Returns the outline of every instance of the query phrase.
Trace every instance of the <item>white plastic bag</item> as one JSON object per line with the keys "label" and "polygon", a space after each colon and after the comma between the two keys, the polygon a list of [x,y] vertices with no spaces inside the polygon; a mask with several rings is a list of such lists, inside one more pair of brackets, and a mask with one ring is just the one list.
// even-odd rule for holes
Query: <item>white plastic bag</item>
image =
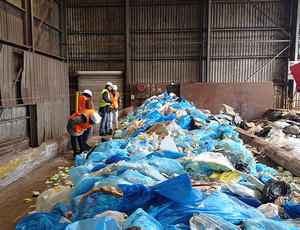
{"label": "white plastic bag", "polygon": [[261,211],[264,215],[267,218],[271,218],[271,219],[278,215],[278,206],[276,204],[272,203],[266,203],[268,204],[264,204],[258,207],[257,210]]}
{"label": "white plastic bag", "polygon": [[125,223],[125,218],[127,218],[127,215],[125,213],[117,212],[119,211],[114,211],[108,210],[110,211],[106,211],[100,214],[94,216],[94,218],[96,218],[104,216],[108,216],[115,219],[120,226],[123,227],[124,221]]}
{"label": "white plastic bag", "polygon": [[162,152],[169,151],[179,152],[178,151],[178,150],[175,142],[172,137],[168,136],[164,138],[161,142],[160,148]]}
{"label": "white plastic bag", "polygon": [[178,119],[182,117],[183,116],[187,115],[187,113],[185,109],[180,109],[176,111],[176,119]]}
{"label": "white plastic bag", "polygon": [[166,128],[166,130],[169,132],[167,133],[173,137],[176,137],[181,134],[184,134],[184,130],[173,120]]}
{"label": "white plastic bag", "polygon": [[224,171],[222,172],[229,171],[235,171],[235,169],[234,167],[227,157],[225,157],[222,153],[214,152],[204,152],[194,157],[188,158],[186,159],[189,160],[197,162],[202,162],[206,163],[215,171]]}
{"label": "white plastic bag", "polygon": [[38,196],[36,204],[36,210],[39,212],[51,212],[52,209],[54,205],[58,202],[60,202],[66,205],[69,201],[69,199],[68,195],[72,188],[65,186],[60,185],[45,191],[41,194]]}
{"label": "white plastic bag", "polygon": [[237,183],[229,183],[222,186],[222,189],[225,190],[232,192],[232,193],[237,195],[241,197],[250,198],[260,199],[261,194],[260,193],[259,191],[251,189],[245,186],[241,185]]}

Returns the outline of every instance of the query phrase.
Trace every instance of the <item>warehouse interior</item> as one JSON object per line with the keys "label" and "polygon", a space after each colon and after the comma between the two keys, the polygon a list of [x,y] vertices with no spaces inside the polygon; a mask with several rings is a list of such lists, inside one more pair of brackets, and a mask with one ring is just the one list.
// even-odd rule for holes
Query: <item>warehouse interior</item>
{"label": "warehouse interior", "polygon": [[[167,92],[170,96],[174,94],[187,100],[197,109],[216,115],[226,105],[230,106],[234,113],[227,110],[227,114],[239,114],[248,130],[238,130],[242,142],[255,148],[261,153],[259,162],[272,167],[279,167],[294,176],[295,182],[300,174],[300,154],[291,154],[292,148],[276,145],[272,134],[273,124],[258,120],[265,116],[280,112],[280,118],[289,125],[281,128],[287,136],[289,126],[294,128],[289,135],[295,145],[300,136],[299,126],[300,96],[297,84],[297,75],[300,83],[299,53],[300,5],[299,0],[0,0],[0,199],[2,216],[0,222],[4,229],[12,229],[35,208],[29,206],[34,204],[36,196],[27,204],[22,200],[31,195],[33,189],[42,193],[49,177],[59,166],[67,171],[74,165],[70,145],[70,137],[66,128],[70,116],[78,111],[78,98],[84,90],[88,89],[92,92],[96,113],[100,105],[99,99],[102,90],[108,81],[117,86],[120,95],[119,122],[123,124],[137,115],[139,105],[143,110],[147,105],[147,99],[154,98]],[[95,125],[92,129],[91,146],[105,141],[99,137],[99,125]],[[189,224],[179,223],[194,229],[200,225],[190,220]],[[3,210],[15,205],[15,209],[5,214]],[[155,228],[154,223],[151,229],[167,229],[166,226]],[[296,187],[300,195],[300,178]],[[5,194],[11,192],[16,197],[12,198]],[[28,183],[27,187],[22,195],[22,187]],[[78,226],[69,229],[85,229]],[[267,125],[267,134],[262,134]],[[300,205],[297,210],[300,218]],[[136,111],[132,116],[127,114]],[[110,227],[106,229],[122,229]],[[123,131],[129,129],[123,126]],[[105,229],[100,227],[91,229]],[[137,116],[137,120],[143,119]]]}

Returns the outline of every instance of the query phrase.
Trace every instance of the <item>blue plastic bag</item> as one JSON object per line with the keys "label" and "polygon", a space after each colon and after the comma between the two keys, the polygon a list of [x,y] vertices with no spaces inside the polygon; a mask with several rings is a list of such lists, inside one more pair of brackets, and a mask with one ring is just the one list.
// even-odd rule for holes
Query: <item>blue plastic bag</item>
{"label": "blue plastic bag", "polygon": [[97,218],[93,218],[84,220],[80,220],[76,222],[72,223],[67,226],[65,230],[121,230],[120,226],[119,225],[116,221],[116,220],[108,216],[104,216]]}
{"label": "blue plastic bag", "polygon": [[252,155],[246,148],[242,143],[236,142],[230,139],[224,139],[220,141],[219,142],[217,146],[217,147],[221,149],[226,149],[226,156],[228,156],[229,157],[231,161],[236,163],[240,160],[241,160],[249,166],[252,175],[257,176],[256,165],[256,163],[254,158]]}
{"label": "blue plastic bag", "polygon": [[146,158],[150,159],[153,156],[155,156],[163,158],[177,159],[178,158],[184,157],[187,155],[185,154],[173,151],[168,151],[170,150],[166,151],[162,154],[157,152],[152,153],[147,155]]}
{"label": "blue plastic bag", "polygon": [[262,202],[256,199],[252,198],[244,198],[236,195],[228,191],[222,190],[222,192],[230,196],[233,196],[237,198],[246,204],[252,207],[256,208],[262,205]]}
{"label": "blue plastic bag", "polygon": [[129,161],[130,160],[129,158],[124,156],[121,154],[116,154],[112,156],[105,161],[106,164],[116,163],[123,160],[125,161]]}
{"label": "blue plastic bag", "polygon": [[[102,193],[96,193],[89,196],[82,201],[82,203],[78,204],[78,206],[73,208],[73,215],[72,219],[75,220],[80,220],[92,218],[96,215],[110,210],[114,211],[118,211],[120,206],[121,200],[120,198],[117,198],[111,195]],[[75,201],[76,199],[78,197],[75,197]],[[74,202],[77,204],[78,200],[77,202]]]}
{"label": "blue plastic bag", "polygon": [[54,206],[51,211],[51,213],[68,218],[68,209],[65,205],[60,202],[57,202]]}
{"label": "blue plastic bag", "polygon": [[190,218],[196,213],[199,213],[199,208],[193,205],[186,204],[174,202],[175,201],[171,201],[159,206],[158,206],[151,210],[149,214],[159,221],[163,226],[182,224],[187,224],[188,226]]}
{"label": "blue plastic bag", "polygon": [[271,179],[272,179],[274,178],[266,174],[263,174],[259,176],[259,180],[265,184]]}
{"label": "blue plastic bag", "polygon": [[258,219],[248,219],[244,221],[244,229],[247,230],[288,230],[295,230],[299,229],[299,228],[291,226],[287,221],[278,221],[270,219],[265,218],[262,218]]}
{"label": "blue plastic bag", "polygon": [[230,230],[240,230],[240,228],[226,221],[220,217],[215,215],[205,214],[197,214],[192,217],[190,221],[190,228],[191,230],[208,229],[214,229],[219,230],[223,229]]}
{"label": "blue plastic bag", "polygon": [[164,181],[168,179],[165,176],[161,175],[157,168],[155,168],[155,167],[148,164],[146,164],[140,168],[137,169],[137,171],[138,171],[143,174],[143,175],[148,176],[155,180],[160,181]]}
{"label": "blue plastic bag", "polygon": [[91,172],[95,172],[101,170],[101,169],[106,167],[108,165],[104,163],[98,163],[97,165],[96,163],[96,167],[95,165],[92,170],[91,171]]}
{"label": "blue plastic bag", "polygon": [[177,109],[190,108],[191,106],[189,103],[185,102],[179,102],[179,103],[171,105],[170,107],[175,108],[173,109]]}
{"label": "blue plastic bag", "polygon": [[145,212],[143,209],[139,208],[131,215],[128,218],[125,222],[123,228],[124,230],[131,227],[140,227],[141,229],[150,230],[164,230],[163,226],[154,218]]}
{"label": "blue plastic bag", "polygon": [[177,160],[166,158],[162,158],[154,156],[153,156],[149,159],[148,163],[151,165],[155,166],[159,171],[159,172],[168,174],[170,176],[174,174],[174,173],[178,174],[182,174],[184,171],[183,167],[181,165]]}
{"label": "blue plastic bag", "polygon": [[68,224],[69,223],[60,223],[62,216],[50,213],[38,212],[40,213],[35,213],[26,217],[19,222],[15,229],[16,230],[28,230],[26,229],[33,230],[64,230]]}
{"label": "blue plastic bag", "polygon": [[144,175],[137,171],[133,170],[126,170],[125,172],[120,175],[120,177],[134,184],[151,184],[155,182],[152,178]]}
{"label": "blue plastic bag", "polygon": [[94,150],[94,152],[106,152],[115,149],[125,149],[129,141],[130,140],[124,139],[115,139],[99,144]]}
{"label": "blue plastic bag", "polygon": [[69,195],[69,196],[71,199],[75,197],[76,196],[84,194],[91,190],[94,186],[96,182],[102,179],[103,178],[97,177],[84,177],[77,183]]}
{"label": "blue plastic bag", "polygon": [[91,173],[91,171],[88,167],[84,166],[78,166],[80,167],[71,168],[69,171],[69,175],[73,183],[76,185],[85,174],[87,174]]}
{"label": "blue plastic bag", "polygon": [[270,173],[270,174],[275,176],[278,175],[278,171],[272,168],[260,163],[258,163],[256,164],[257,170],[257,172],[266,172]]}
{"label": "blue plastic bag", "polygon": [[118,187],[123,190],[123,197],[119,199],[121,199],[121,201],[119,207],[119,211],[124,212],[130,215],[131,214],[137,209],[140,208],[147,210],[150,206],[152,202],[151,201],[154,196],[154,194],[150,188],[144,185],[139,184],[131,185],[120,184]]}
{"label": "blue plastic bag", "polygon": [[83,157],[79,155],[76,155],[75,160],[74,162],[76,167],[83,165],[86,163],[86,159]]}
{"label": "blue plastic bag", "polygon": [[287,201],[284,206],[284,211],[285,213],[288,217],[289,218],[293,219],[300,218],[300,204],[294,204]]}
{"label": "blue plastic bag", "polygon": [[96,182],[94,186],[94,187],[98,188],[96,187],[108,186],[112,186],[116,187],[120,184],[125,184],[132,185],[132,183],[119,177],[120,176],[111,176],[104,178]]}
{"label": "blue plastic bag", "polygon": [[201,202],[206,196],[204,193],[193,188],[188,174],[185,174],[178,176],[151,187],[150,187],[152,190],[169,199],[175,201],[179,203],[189,204],[193,204],[195,205]]}
{"label": "blue plastic bag", "polygon": [[216,215],[231,223],[235,224],[245,220],[245,217],[241,214],[239,210],[239,206],[236,202],[232,201],[229,197],[224,194],[220,192],[216,192],[209,195],[202,201],[198,207],[200,213],[203,214],[209,214]]}
{"label": "blue plastic bag", "polygon": [[192,117],[189,115],[184,115],[186,116],[182,116],[177,122],[177,123],[182,129],[189,130],[189,131],[192,130],[192,124],[191,126]]}
{"label": "blue plastic bag", "polygon": [[149,119],[151,124],[153,124],[157,121],[162,117],[162,115],[158,110],[154,110],[154,111],[147,115],[141,118],[144,120],[145,120]]}

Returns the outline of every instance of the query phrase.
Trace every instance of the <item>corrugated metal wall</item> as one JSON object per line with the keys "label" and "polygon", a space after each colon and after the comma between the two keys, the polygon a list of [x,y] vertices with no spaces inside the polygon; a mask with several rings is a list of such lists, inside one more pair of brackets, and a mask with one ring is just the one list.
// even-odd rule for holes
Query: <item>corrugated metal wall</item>
{"label": "corrugated metal wall", "polygon": [[17,107],[10,107],[0,110],[0,156],[4,155],[8,153],[13,153],[21,150],[25,148],[29,147],[29,141],[30,143],[29,134],[29,115],[27,106],[19,106]]}
{"label": "corrugated metal wall", "polygon": [[61,35],[62,31],[61,24],[61,7],[59,3],[61,1],[47,0],[32,0],[33,4],[34,26],[35,33],[37,33],[39,25],[44,16],[45,20],[41,27],[39,33],[36,38],[36,48],[47,52],[57,56],[63,56],[61,50],[62,52],[62,46]]}
{"label": "corrugated metal wall", "polygon": [[[25,12],[20,3],[20,1],[13,1],[15,2],[10,1],[6,2],[4,1],[0,1],[0,38],[2,39],[9,40],[18,44],[22,44],[23,45],[25,44],[24,31],[24,22]],[[16,4],[16,6],[13,5]]]}
{"label": "corrugated metal wall", "polygon": [[22,98],[25,104],[37,104],[37,130],[38,144],[66,133],[66,124],[69,114],[69,92],[68,69],[68,65],[62,62],[54,60],[50,58],[28,52],[24,52],[24,70],[22,74],[21,88]]}
{"label": "corrugated metal wall", "polygon": [[68,60],[69,58],[70,70],[97,70],[101,71],[118,70],[125,70],[125,47],[124,34],[125,28],[124,21],[124,0],[115,0],[109,1],[97,0],[71,0],[68,1],[67,16]]}
{"label": "corrugated metal wall", "polygon": [[7,1],[0,1],[0,40],[16,45],[28,50],[33,48],[34,50],[55,56],[64,57],[62,36],[63,32],[62,13],[62,1],[50,0],[32,0],[32,6],[33,32],[33,42],[29,42],[27,36],[31,36],[31,32],[25,30],[26,26],[26,12],[31,11],[25,7],[25,0],[11,0]]}
{"label": "corrugated metal wall", "polygon": [[[212,1],[211,14],[211,29],[210,56],[211,60],[209,65],[210,69],[207,79],[208,82],[243,82],[247,79],[252,82],[265,81],[284,82],[287,74],[288,53],[288,49],[280,54],[277,58],[272,59],[289,45],[289,37],[281,31],[280,27],[284,28],[284,30],[288,30],[290,26],[290,20],[289,16],[290,6],[289,1],[257,1],[253,2],[229,1]],[[255,73],[260,67],[264,67],[259,72]]]}
{"label": "corrugated metal wall", "polygon": [[15,92],[15,84],[14,82],[17,75],[16,65],[15,60],[13,56],[13,51],[11,47],[7,46],[1,46],[0,44],[0,83],[1,81],[0,88],[0,100],[1,98],[0,104],[4,107],[14,106],[16,105]]}
{"label": "corrugated metal wall", "polygon": [[[184,82],[221,82],[270,81],[280,84],[286,80],[287,66],[289,53],[290,31],[291,23],[290,19],[291,11],[290,1],[276,0],[255,1],[229,0],[195,0],[191,1],[173,0],[129,0],[129,51],[131,74],[127,82],[132,83],[142,82],[151,83]],[[124,11],[125,1],[103,0],[99,1],[71,0],[68,3],[68,33],[70,66],[71,70],[125,70],[125,43],[125,19]],[[211,8],[208,7],[211,1]]]}
{"label": "corrugated metal wall", "polygon": [[153,1],[137,0],[132,0],[130,8],[130,20],[131,34],[130,39],[132,71],[131,83],[143,82],[150,83],[185,82],[196,82],[201,80],[201,58],[201,47],[203,46],[202,35],[203,20],[204,4],[199,1],[158,1],[153,5]]}

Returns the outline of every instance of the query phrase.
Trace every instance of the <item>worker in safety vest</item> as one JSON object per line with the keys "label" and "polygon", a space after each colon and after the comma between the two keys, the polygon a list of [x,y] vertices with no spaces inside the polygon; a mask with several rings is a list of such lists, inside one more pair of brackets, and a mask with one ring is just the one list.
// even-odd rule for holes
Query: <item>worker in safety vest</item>
{"label": "worker in safety vest", "polygon": [[[71,144],[74,154],[74,159],[77,154],[79,154],[85,150],[85,145],[83,141],[83,134],[85,130],[94,125],[99,123],[100,121],[100,117],[98,113],[94,110],[88,109],[85,110],[79,111],[71,115],[68,121],[67,128],[68,133],[71,135]],[[77,147],[77,140],[80,148],[80,152],[78,152]]]}
{"label": "worker in safety vest", "polygon": [[110,105],[114,103],[110,100],[110,93],[112,89],[113,85],[111,82],[107,82],[105,88],[101,91],[100,95],[99,108],[99,112],[100,112],[102,117],[100,127],[100,131],[99,135],[101,136],[110,135],[113,133],[110,133],[109,129],[110,119],[110,111],[111,113]]}
{"label": "worker in safety vest", "polygon": [[[85,89],[81,95],[78,102],[78,110],[81,111],[88,109],[90,109],[95,110],[92,99],[92,93],[90,90],[86,89]],[[87,142],[91,132],[91,127],[88,128],[88,129],[84,131],[83,136],[83,142],[85,146],[85,149],[89,150],[89,149],[93,148],[87,144]]]}
{"label": "worker in safety vest", "polygon": [[118,88],[117,85],[113,85],[112,91],[110,93],[110,98],[113,103],[110,107],[111,108],[110,125],[111,133],[113,129],[113,124],[114,122],[115,130],[119,129],[118,128],[118,111],[120,103],[120,96],[118,92],[117,93]]}

